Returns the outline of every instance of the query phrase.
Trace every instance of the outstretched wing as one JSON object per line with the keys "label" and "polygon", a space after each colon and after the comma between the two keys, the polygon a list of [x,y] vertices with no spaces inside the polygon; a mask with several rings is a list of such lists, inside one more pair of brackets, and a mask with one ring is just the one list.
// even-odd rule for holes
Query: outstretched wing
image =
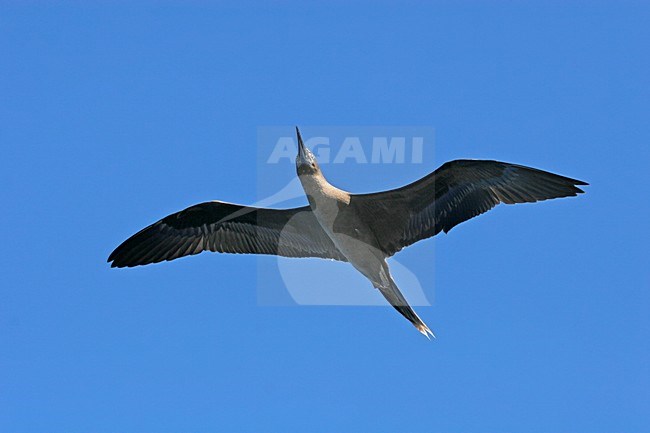
{"label": "outstretched wing", "polygon": [[229,253],[278,255],[288,257],[315,257],[339,260],[345,260],[322,229],[309,207],[304,207],[284,210],[249,207],[233,204],[213,201],[194,205],[184,210],[170,215],[140,231],[125,241],[112,252],[108,259],[112,267],[129,267],[159,262],[207,251]]}
{"label": "outstretched wing", "polygon": [[455,160],[445,164],[429,175],[411,184],[398,189],[370,194],[353,195],[352,200],[358,211],[367,216],[382,248],[387,255],[392,255],[403,248],[418,241],[435,235],[441,231],[447,232],[457,225],[491,209],[500,203],[510,204],[535,202],[555,198],[574,196],[584,192],[575,185],[588,185],[584,182],[525,166],[489,160]]}

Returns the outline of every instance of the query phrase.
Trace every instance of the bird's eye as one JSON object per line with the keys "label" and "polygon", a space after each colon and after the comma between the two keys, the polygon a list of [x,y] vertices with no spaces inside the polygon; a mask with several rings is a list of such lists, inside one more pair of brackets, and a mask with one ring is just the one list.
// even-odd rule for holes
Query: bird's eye
{"label": "bird's eye", "polygon": [[315,163],[311,163],[311,167],[314,168],[316,167]]}

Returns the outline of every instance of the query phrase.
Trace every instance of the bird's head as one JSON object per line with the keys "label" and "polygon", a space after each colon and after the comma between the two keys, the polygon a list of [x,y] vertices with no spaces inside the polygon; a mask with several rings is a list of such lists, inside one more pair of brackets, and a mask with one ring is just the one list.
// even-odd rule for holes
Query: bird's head
{"label": "bird's head", "polygon": [[297,138],[298,142],[298,154],[296,158],[296,168],[298,176],[312,176],[320,174],[320,168],[314,154],[305,146],[298,128],[296,127]]}

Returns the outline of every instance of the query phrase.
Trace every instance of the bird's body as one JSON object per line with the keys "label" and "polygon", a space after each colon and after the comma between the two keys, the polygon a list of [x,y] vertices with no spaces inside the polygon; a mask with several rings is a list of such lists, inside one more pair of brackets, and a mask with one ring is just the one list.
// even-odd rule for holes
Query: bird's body
{"label": "bird's body", "polygon": [[299,152],[296,162],[297,172],[310,205],[293,209],[269,209],[249,207],[215,201],[199,204],[167,217],[142,230],[121,244],[108,258],[113,267],[127,267],[169,260],[207,250],[220,252],[270,254],[291,257],[319,257],[349,262],[377,288],[388,301],[424,335],[434,335],[409,305],[392,278],[386,259],[408,245],[443,231],[447,232],[456,225],[490,209],[499,203],[523,203],[576,195],[584,192],[575,186],[587,183],[532,168],[495,161],[459,160],[448,162],[428,176],[402,188],[370,194],[352,194],[331,185],[324,177],[313,154],[307,149],[297,131]]}
{"label": "bird's body", "polygon": [[[374,228],[368,223],[369,217],[353,198],[352,194],[335,187],[327,181],[319,169],[314,172],[299,176],[304,190],[308,198],[311,210],[315,216],[323,230],[348,262],[371,282],[374,287],[380,290],[389,301],[396,308],[426,336],[433,334],[407,303],[391,276],[386,259],[388,255],[382,249]],[[298,141],[302,143],[300,136]]]}

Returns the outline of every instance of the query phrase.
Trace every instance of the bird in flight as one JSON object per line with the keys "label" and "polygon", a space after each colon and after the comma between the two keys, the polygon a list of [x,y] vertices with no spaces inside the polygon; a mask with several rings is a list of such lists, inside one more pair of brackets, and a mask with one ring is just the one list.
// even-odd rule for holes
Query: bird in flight
{"label": "bird in flight", "polygon": [[588,183],[529,167],[491,160],[455,160],[446,163],[425,177],[401,188],[368,194],[352,194],[328,183],[314,155],[304,144],[300,131],[296,128],[298,147],[296,171],[309,202],[308,206],[289,209],[274,209],[246,206],[217,201],[204,202],[165,217],[138,232],[119,245],[108,257],[111,267],[130,267],[172,260],[206,251],[226,253],[275,255],[287,257],[314,257],[348,262],[372,283],[392,306],[426,336],[435,336],[411,307],[392,278],[386,259],[415,242],[434,236],[442,231],[446,233],[457,225],[489,210],[499,204],[529,203],[556,198],[573,196],[585,192],[577,187]]}

